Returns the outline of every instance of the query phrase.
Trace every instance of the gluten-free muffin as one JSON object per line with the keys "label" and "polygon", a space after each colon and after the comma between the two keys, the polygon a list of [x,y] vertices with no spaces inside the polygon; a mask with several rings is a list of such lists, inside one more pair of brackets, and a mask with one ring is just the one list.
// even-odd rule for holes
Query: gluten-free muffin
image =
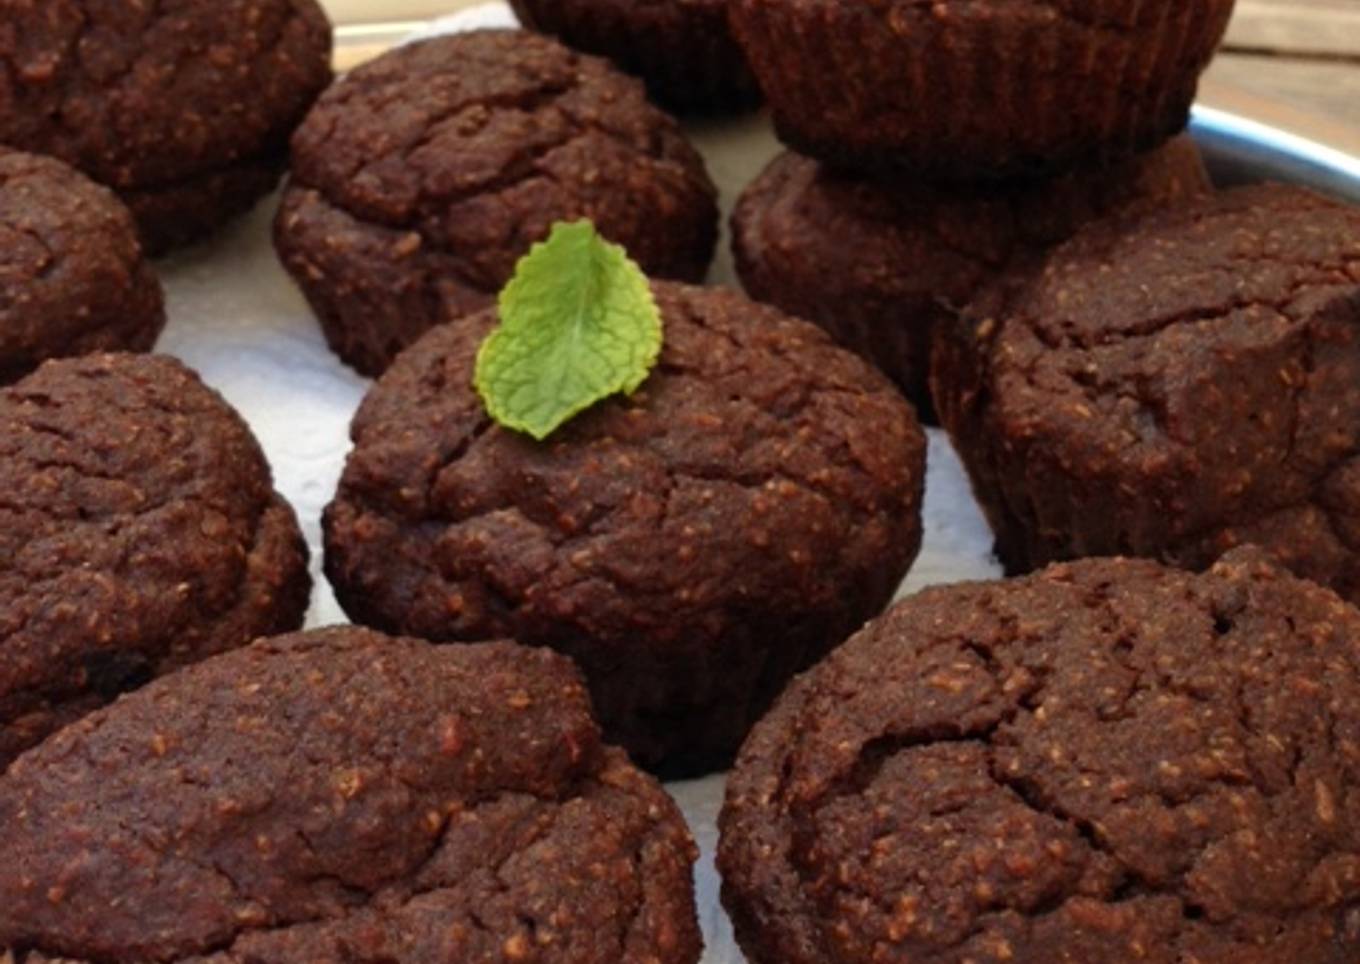
{"label": "gluten-free muffin", "polygon": [[641,84],[600,59],[575,53],[553,40],[527,31],[473,31],[399,48],[352,72],[325,94],[294,137],[292,177],[276,222],[276,244],[284,264],[301,286],[337,355],[363,374],[378,375],[402,349],[432,327],[490,306],[532,244],[545,238],[555,223],[589,218],[604,237],[623,246],[649,274],[693,282],[704,278],[717,238],[716,192],[698,154],[683,137],[676,121],[648,103]]}
{"label": "gluten-free muffin", "polygon": [[351,619],[385,630],[444,642],[506,637],[566,652],[582,666],[607,735],[644,764],[677,774],[724,766],[749,728],[792,675],[824,655],[888,602],[920,547],[925,441],[910,406],[885,378],[812,325],[730,292],[657,282],[653,287],[666,334],[659,363],[635,395],[605,400],[541,443],[492,423],[472,387],[475,355],[497,319],[494,311],[438,328],[402,355],[364,400],[351,429],[355,446],[324,520],[326,573]]}
{"label": "gluten-free muffin", "polygon": [[512,6],[523,25],[556,36],[572,48],[607,57],[626,71],[643,79],[651,96],[661,104],[679,112],[702,113],[736,112],[759,103],[759,90],[729,29],[726,0],[512,0]]}
{"label": "gluten-free muffin", "polygon": [[269,639],[187,668],[70,727],[19,760],[0,782],[0,959],[8,948],[17,964],[156,961],[177,964],[314,964],[345,961],[428,964],[534,961],[543,964],[696,964],[701,949],[690,873],[696,850],[681,816],[661,788],[600,739],[580,677],[564,657],[502,643],[452,648],[345,627]]}
{"label": "gluten-free muffin", "polygon": [[718,855],[725,902],[751,964],[991,964],[1249,962],[1253,964],[1347,964],[1360,958],[1360,817],[1353,790],[1360,779],[1360,613],[1331,592],[1287,573],[1253,551],[1238,550],[1203,575],[1170,569],[1148,560],[1083,560],[1018,580],[931,589],[903,602],[792,685],[747,742],[727,785]]}
{"label": "gluten-free muffin", "polygon": [[152,347],[166,322],[161,284],[141,251],[135,224],[126,208],[109,192],[59,160],[0,149],[0,337],[0,384],[10,383],[35,369],[43,360],[103,350],[146,351]]}
{"label": "gluten-free muffin", "polygon": [[729,10],[734,31],[771,106],[780,139],[806,155],[847,167],[904,169],[937,180],[970,180],[1034,175],[1127,156],[1154,148],[1184,128],[1199,80],[1225,30],[1235,0],[868,0],[732,0]]}
{"label": "gluten-free muffin", "polygon": [[164,356],[96,354],[47,362],[31,375],[0,392],[0,674],[0,769],[54,731],[155,677],[266,634],[299,628],[310,597],[305,549],[293,512],[272,487],[269,465],[240,415],[181,364]]}
{"label": "gluten-free muffin", "polygon": [[173,3],[147,3],[142,0],[0,0],[0,19],[7,31],[0,58],[0,143],[61,158],[116,191],[136,216],[145,248],[153,256],[206,235],[271,191],[285,167],[288,136],[330,78],[331,27],[317,0],[179,0]]}
{"label": "gluten-free muffin", "polygon": [[1171,208],[1135,213],[1091,225],[1039,263],[995,284],[937,342],[933,372],[934,399],[996,533],[998,553],[1010,571],[1019,573],[1063,558],[1113,554],[1150,556],[1200,569],[1232,545],[1250,542],[1268,547],[1297,572],[1360,602],[1360,209],[1295,187],[1264,185],[1231,190]]}
{"label": "gluten-free muffin", "polygon": [[823,326],[837,341],[872,361],[898,384],[925,417],[932,413],[928,384],[930,350],[936,327],[1014,261],[1033,258],[1070,236],[1085,223],[1135,203],[1172,204],[1212,189],[1197,147],[1186,135],[1155,151],[1123,162],[1087,168],[1050,179],[1012,184],[940,185],[900,177],[873,179],[838,171],[791,152],[777,157],[741,195],[731,221],[736,266],[746,290],[758,299]]}

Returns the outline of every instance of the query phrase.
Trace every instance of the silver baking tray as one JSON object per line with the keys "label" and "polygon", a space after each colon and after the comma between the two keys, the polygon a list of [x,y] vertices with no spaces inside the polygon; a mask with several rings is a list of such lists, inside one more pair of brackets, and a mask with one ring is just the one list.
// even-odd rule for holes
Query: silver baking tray
{"label": "silver baking tray", "polygon": [[1360,158],[1307,137],[1213,107],[1200,106],[1195,109],[1192,131],[1205,155],[1216,182],[1225,185],[1265,180],[1279,180],[1303,184],[1353,202],[1360,203]]}

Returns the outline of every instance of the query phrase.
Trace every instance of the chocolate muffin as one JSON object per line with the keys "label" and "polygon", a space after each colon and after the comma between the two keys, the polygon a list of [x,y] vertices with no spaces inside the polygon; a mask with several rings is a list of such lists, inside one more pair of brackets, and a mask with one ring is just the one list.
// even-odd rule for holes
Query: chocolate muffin
{"label": "chocolate muffin", "polygon": [[475,31],[402,47],[354,71],[324,95],[294,138],[293,174],[276,222],[276,244],[284,264],[300,284],[336,353],[363,374],[376,375],[429,328],[489,307],[531,244],[546,237],[555,222],[590,218],[602,234],[624,247],[651,275],[693,281],[703,279],[717,239],[716,192],[699,157],[673,120],[646,102],[642,85],[595,58],[578,55],[550,39],[522,31]]}
{"label": "chocolate muffin", "polygon": [[731,222],[737,272],[751,295],[825,327],[839,342],[879,365],[927,416],[932,412],[928,387],[930,346],[936,326],[1014,260],[1035,257],[1072,234],[1084,223],[1136,202],[1174,203],[1212,188],[1194,142],[1187,135],[1137,159],[1086,169],[1047,180],[1006,185],[941,186],[900,178],[873,180],[837,171],[791,152],[777,157],[740,197]]}
{"label": "chocolate muffin", "polygon": [[204,236],[272,190],[286,164],[287,137],[330,78],[331,27],[316,0],[184,0],[171,4],[149,4],[135,0],[47,0],[0,0],[0,14],[9,38],[0,47],[0,143],[61,158],[117,192],[136,215],[145,248],[153,255]]}
{"label": "chocolate muffin", "polygon": [[497,321],[493,311],[435,330],[402,355],[366,398],[351,428],[355,446],[323,523],[327,574],[350,618],[378,628],[446,642],[508,636],[568,653],[584,670],[606,732],[642,762],[674,775],[725,765],[750,726],[793,674],[814,662],[887,603],[919,549],[925,442],[909,406],[884,377],[812,326],[727,291],[656,282],[654,291],[666,331],[660,362],[638,392],[591,408],[542,443],[492,424],[471,385],[477,347]]}
{"label": "chocolate muffin", "polygon": [[629,0],[510,0],[523,25],[555,36],[573,48],[609,58],[626,71],[643,79],[651,96],[658,102],[680,112],[697,113],[734,112],[754,107],[760,101],[759,88],[729,30],[725,0],[656,0],[640,3]]}
{"label": "chocolate muffin", "polygon": [[403,964],[510,961],[695,964],[701,951],[690,873],[696,852],[679,811],[654,781],[637,771],[620,751],[602,745],[584,688],[567,659],[505,643],[445,649],[347,627],[260,641],[175,674],[64,731],[14,764],[0,785],[0,943],[22,964],[59,958],[82,962],[160,961],[205,964],[310,964],[351,960]]}
{"label": "chocolate muffin", "polygon": [[148,351],[166,324],[161,284],[142,254],[132,216],[111,193],[55,159],[0,149],[0,336],[0,384],[7,384],[32,371],[44,359],[105,350]]}
{"label": "chocolate muffin", "polygon": [[1359,612],[1325,589],[1291,576],[1253,551],[1240,550],[1200,576],[1146,561],[1092,560],[1060,565],[1023,580],[936,588],[904,601],[792,685],[742,749],[720,819],[719,869],[738,939],[753,964],[1149,962],[1341,963],[1360,960],[1360,815],[1353,790],[1360,778]]}
{"label": "chocolate muffin", "polygon": [[178,362],[162,356],[101,354],[48,362],[0,395],[0,665],[0,770],[50,733],[156,676],[266,634],[298,628],[307,607],[310,587],[305,549],[293,512],[271,487],[269,467],[245,423],[225,402]]}
{"label": "chocolate muffin", "polygon": [[1231,545],[1252,542],[1269,547],[1297,572],[1360,599],[1360,209],[1292,187],[1268,185],[1235,189],[1172,209],[1134,214],[1090,226],[1058,248],[1037,269],[1020,272],[981,295],[965,320],[939,339],[933,369],[934,398],[996,533],[998,551],[1010,572],[1024,571],[1064,557],[1116,554],[1150,556],[1199,569]]}
{"label": "chocolate muffin", "polygon": [[1199,79],[1225,30],[1234,0],[1059,0],[1055,2],[950,0],[926,3],[909,0],[731,0],[731,27],[772,107],[778,134],[791,147],[812,157],[854,168],[901,168],[936,180],[965,180],[1036,175],[1151,150],[1185,126]]}

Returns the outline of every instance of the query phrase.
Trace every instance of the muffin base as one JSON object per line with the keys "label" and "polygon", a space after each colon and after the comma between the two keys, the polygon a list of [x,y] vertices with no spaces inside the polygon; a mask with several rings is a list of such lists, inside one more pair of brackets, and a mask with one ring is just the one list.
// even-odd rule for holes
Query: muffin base
{"label": "muffin base", "polygon": [[690,114],[733,114],[756,108],[763,97],[730,30],[723,0],[664,0],[638,3],[631,0],[510,0],[515,13],[526,27],[555,36],[574,49],[609,58],[625,71],[643,79],[653,100],[676,112]]}
{"label": "muffin base", "polygon": [[1129,156],[1153,148],[1184,128],[1199,79],[1226,27],[1234,0],[1140,3],[1106,0],[1083,4],[1079,17],[1071,3],[854,3],[825,0],[734,0],[730,12],[733,29],[770,103],[779,137],[796,150],[835,165],[860,169],[900,169],[943,182],[1032,177]]}

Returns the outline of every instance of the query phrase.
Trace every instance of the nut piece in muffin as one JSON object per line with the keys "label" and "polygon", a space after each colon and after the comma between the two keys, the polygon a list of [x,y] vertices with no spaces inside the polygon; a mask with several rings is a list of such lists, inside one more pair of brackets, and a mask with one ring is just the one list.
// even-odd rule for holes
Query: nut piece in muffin
{"label": "nut piece in muffin", "polygon": [[265,640],[185,669],[70,727],[19,760],[0,780],[0,951],[7,946],[26,964],[56,956],[79,963],[153,961],[181,964],[305,964],[358,961],[410,964],[534,961],[544,964],[695,964],[701,951],[691,880],[694,846],[679,811],[654,780],[636,770],[621,751],[602,745],[584,687],[566,658],[505,643],[452,648],[345,627]]}
{"label": "nut piece in muffin", "polygon": [[49,362],[0,394],[0,603],[0,768],[56,730],[154,677],[266,634],[296,629],[302,622],[310,591],[305,548],[293,512],[272,487],[269,468],[255,439],[238,414],[180,363],[163,356],[100,354]]}
{"label": "nut piece in muffin", "polygon": [[1010,572],[1025,571],[1058,559],[1113,554],[1159,557],[1197,570],[1234,545],[1250,542],[1266,546],[1298,573],[1360,601],[1360,209],[1294,187],[1263,185],[1232,190],[1173,209],[1136,213],[1091,225],[1041,262],[987,289],[963,320],[938,338],[932,376],[937,410],[959,450],[996,534],[998,552]]}
{"label": "nut piece in muffin", "polygon": [[688,281],[703,279],[718,236],[716,193],[698,153],[684,139],[676,122],[647,102],[641,84],[599,59],[574,53],[549,38],[523,31],[474,31],[402,47],[354,71],[325,94],[293,138],[293,171],[274,230],[280,257],[307,297],[337,355],[363,374],[379,375],[400,351],[432,327],[489,307],[530,245],[545,238],[554,223],[590,218],[603,236],[622,246],[651,275]]}
{"label": "nut piece in muffin", "polygon": [[818,323],[843,345],[871,360],[889,375],[926,417],[932,412],[928,387],[930,349],[937,324],[971,300],[978,290],[1016,259],[1035,257],[1073,234],[1084,223],[1134,203],[1171,203],[1212,190],[1206,169],[1193,141],[1186,135],[1151,153],[1111,165],[1089,168],[1047,180],[1001,185],[938,185],[902,178],[870,179],[837,171],[790,152],[777,157],[740,197],[731,222],[737,271],[749,293],[790,313]]}
{"label": "nut piece in muffin", "polygon": [[779,137],[800,153],[851,168],[900,168],[935,180],[972,180],[1035,175],[1118,158],[1152,149],[1184,128],[1199,80],[1225,30],[1235,0],[935,0],[731,0],[731,25],[771,106]]}
{"label": "nut piece in muffin", "polygon": [[151,348],[166,323],[161,284],[143,255],[131,216],[114,195],[58,160],[0,149],[0,291],[0,384],[10,383],[35,369],[43,360],[105,350],[145,351]]}
{"label": "nut piece in muffin", "polygon": [[962,964],[1082,962],[1344,964],[1360,959],[1360,816],[1354,797],[1360,770],[1359,612],[1331,592],[1287,573],[1254,550],[1237,550],[1204,575],[1170,569],[1148,560],[1083,560],[1014,581],[935,588],[901,603],[792,685],[742,749],[720,818],[719,869],[738,938],[752,964]]}
{"label": "nut piece in muffin", "polygon": [[271,191],[285,168],[288,136],[330,78],[331,27],[317,0],[181,0],[175,3],[146,3],[139,0],[0,0],[0,15],[10,38],[0,55],[0,143],[61,158],[117,192],[136,216],[145,248],[153,256],[206,235]]}
{"label": "nut piece in muffin", "polygon": [[609,58],[624,70],[643,79],[656,102],[682,113],[736,112],[756,106],[760,99],[758,87],[728,27],[726,0],[654,0],[640,3],[633,0],[511,0],[511,5],[524,26],[555,36],[575,49]]}
{"label": "nut piece in muffin", "polygon": [[471,385],[477,348],[497,321],[494,310],[436,330],[402,355],[366,398],[351,428],[355,446],[324,520],[327,574],[350,618],[381,629],[441,641],[512,637],[567,652],[583,669],[607,734],[644,764],[678,774],[726,765],[748,729],[792,675],[816,661],[888,602],[920,547],[925,441],[909,405],[883,376],[814,327],[728,291],[657,282],[652,286],[666,333],[659,363],[635,395],[610,399],[572,420],[543,444],[492,424]]}

